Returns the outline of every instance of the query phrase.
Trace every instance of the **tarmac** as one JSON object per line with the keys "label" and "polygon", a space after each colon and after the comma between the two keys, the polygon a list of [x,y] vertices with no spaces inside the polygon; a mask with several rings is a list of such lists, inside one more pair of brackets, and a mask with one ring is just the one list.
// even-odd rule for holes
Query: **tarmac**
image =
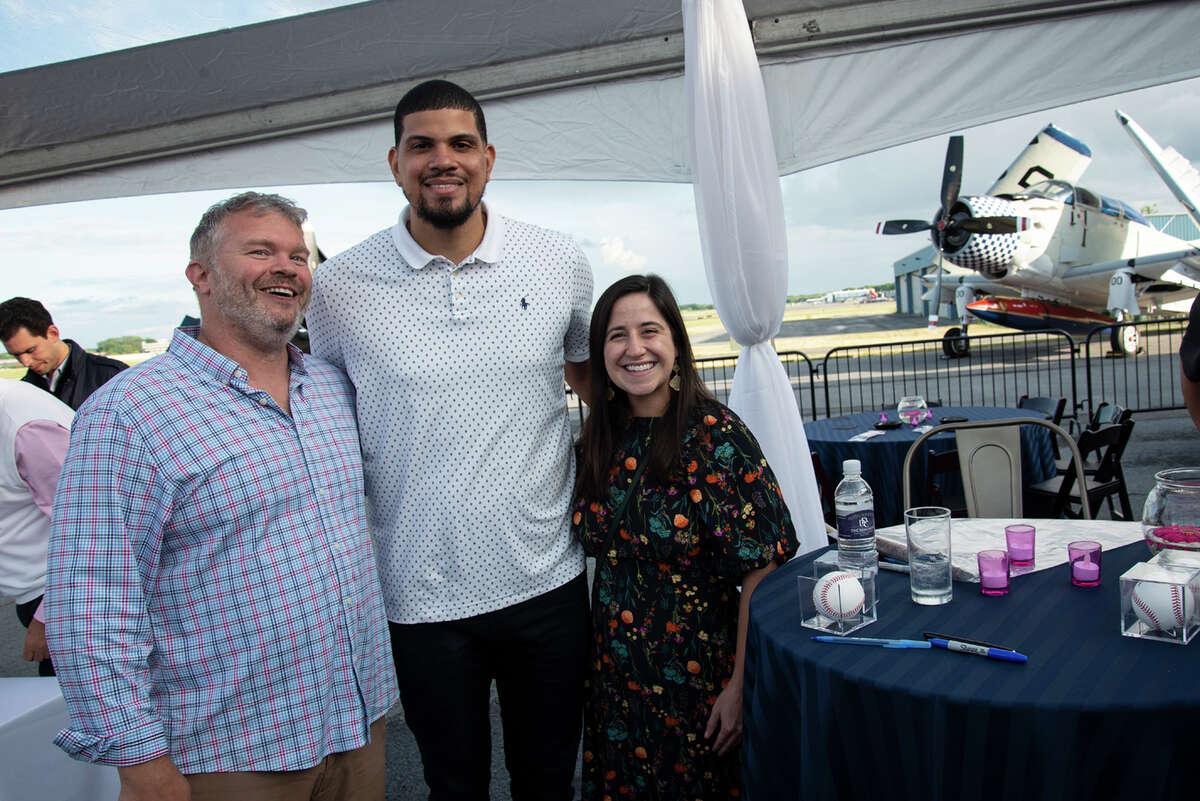
{"label": "tarmac", "polygon": [[[1135,414],[1135,429],[1122,461],[1135,515],[1140,514],[1146,495],[1154,485],[1154,473],[1170,467],[1200,465],[1200,435],[1184,410]],[[424,784],[419,753],[413,737],[405,724],[402,710],[398,704],[389,714],[387,743],[388,801],[424,801],[428,794]],[[11,600],[0,601],[0,677],[36,676],[36,666],[20,660],[24,631],[17,620]],[[492,774],[492,800],[511,801],[508,775],[504,765],[499,710],[494,691],[491,706],[493,741]],[[1097,515],[1106,519],[1109,515],[1106,508]],[[575,791],[578,792],[578,768]]]}

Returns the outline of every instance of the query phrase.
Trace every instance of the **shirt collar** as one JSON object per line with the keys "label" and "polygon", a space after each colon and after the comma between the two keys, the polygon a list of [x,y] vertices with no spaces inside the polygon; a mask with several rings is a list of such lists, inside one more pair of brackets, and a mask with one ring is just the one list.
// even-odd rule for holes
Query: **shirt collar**
{"label": "shirt collar", "polygon": [[68,352],[61,362],[50,373],[45,376],[49,389],[53,393],[56,389],[58,383],[74,355],[73,340],[66,339],[62,341],[68,346]]}
{"label": "shirt collar", "polygon": [[[212,377],[221,383],[227,385],[234,384],[245,385],[247,380],[246,371],[233,360],[198,340],[199,326],[181,326],[175,330],[168,351],[183,362],[189,368]],[[302,352],[289,342],[287,348],[290,370],[293,378],[307,375]]]}
{"label": "shirt collar", "polygon": [[54,392],[57,387],[57,383],[63,372],[63,368],[66,363],[66,359],[65,361],[56,368],[54,368],[46,378],[50,392]]}
{"label": "shirt collar", "polygon": [[[503,217],[490,211],[484,202],[482,206],[486,219],[484,236],[474,252],[462,261],[463,265],[477,262],[492,265],[500,262],[503,249],[505,230]],[[401,256],[407,264],[416,269],[423,269],[436,260],[445,260],[440,256],[428,253],[412,237],[407,224],[411,215],[411,207],[407,206],[401,213],[398,222],[392,229],[393,240]]]}

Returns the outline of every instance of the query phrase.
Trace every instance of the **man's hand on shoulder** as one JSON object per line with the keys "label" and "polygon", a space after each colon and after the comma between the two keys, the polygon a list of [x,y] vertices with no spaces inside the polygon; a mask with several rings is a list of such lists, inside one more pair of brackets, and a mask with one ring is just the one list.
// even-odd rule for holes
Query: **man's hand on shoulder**
{"label": "man's hand on shoulder", "polygon": [[191,801],[190,785],[167,755],[140,764],[118,768],[121,784],[121,789],[117,801]]}

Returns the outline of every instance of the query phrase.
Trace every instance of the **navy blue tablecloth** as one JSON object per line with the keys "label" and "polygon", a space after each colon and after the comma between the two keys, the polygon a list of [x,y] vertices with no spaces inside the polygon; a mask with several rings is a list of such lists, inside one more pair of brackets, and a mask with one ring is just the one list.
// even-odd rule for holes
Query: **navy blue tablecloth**
{"label": "navy blue tablecloth", "polygon": [[[863,477],[873,489],[876,528],[903,523],[903,465],[908,449],[919,436],[909,425],[886,431],[883,435],[860,442],[848,442],[850,437],[872,428],[881,412],[865,412],[805,423],[804,428],[811,449],[817,452],[826,473],[835,484],[842,477],[842,461],[856,458],[862,463]],[[1023,480],[1026,486],[1051,478],[1055,472],[1051,435],[1047,429],[1036,426],[1023,426],[1021,430]],[[960,416],[972,421],[1026,418],[1036,415],[1029,410],[1003,407],[971,406],[967,407],[937,407],[930,409],[935,416],[926,423],[937,426],[939,417]],[[922,504],[926,484],[925,458],[914,458],[912,474],[914,504]],[[954,434],[947,432],[926,440],[929,447],[937,452],[954,448]],[[897,420],[895,409],[887,412],[889,420]]]}
{"label": "navy blue tablecloth", "polygon": [[808,573],[812,556],[795,560],[767,576],[752,596],[746,659],[743,755],[747,796],[752,801],[791,799],[1005,799],[1196,798],[1200,742],[1200,642],[1184,646],[1122,637],[1119,632],[1119,577],[1131,564],[1150,558],[1144,543],[1104,552],[1102,585],[1094,590],[1071,587],[1066,565],[1015,578],[1008,597],[982,597],[978,585],[955,582],[952,603],[928,608],[911,603],[907,575],[879,572],[879,621],[854,633],[862,636],[920,639],[927,630],[1001,644],[1029,655],[1029,664],[1019,665],[941,650],[901,650],[812,642],[815,631],[801,627],[796,576]]}

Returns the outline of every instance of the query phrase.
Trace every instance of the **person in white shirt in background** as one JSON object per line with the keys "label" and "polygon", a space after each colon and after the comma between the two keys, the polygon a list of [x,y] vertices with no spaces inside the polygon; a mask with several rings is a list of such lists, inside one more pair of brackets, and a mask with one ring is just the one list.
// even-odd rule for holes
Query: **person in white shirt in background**
{"label": "person in white shirt in background", "polygon": [[0,593],[15,600],[18,618],[28,631],[22,648],[25,661],[38,662],[39,676],[53,676],[54,672],[46,643],[42,599],[44,594],[51,511],[56,488],[69,440],[69,430],[74,414],[72,409],[54,396],[28,383],[0,378]]}

